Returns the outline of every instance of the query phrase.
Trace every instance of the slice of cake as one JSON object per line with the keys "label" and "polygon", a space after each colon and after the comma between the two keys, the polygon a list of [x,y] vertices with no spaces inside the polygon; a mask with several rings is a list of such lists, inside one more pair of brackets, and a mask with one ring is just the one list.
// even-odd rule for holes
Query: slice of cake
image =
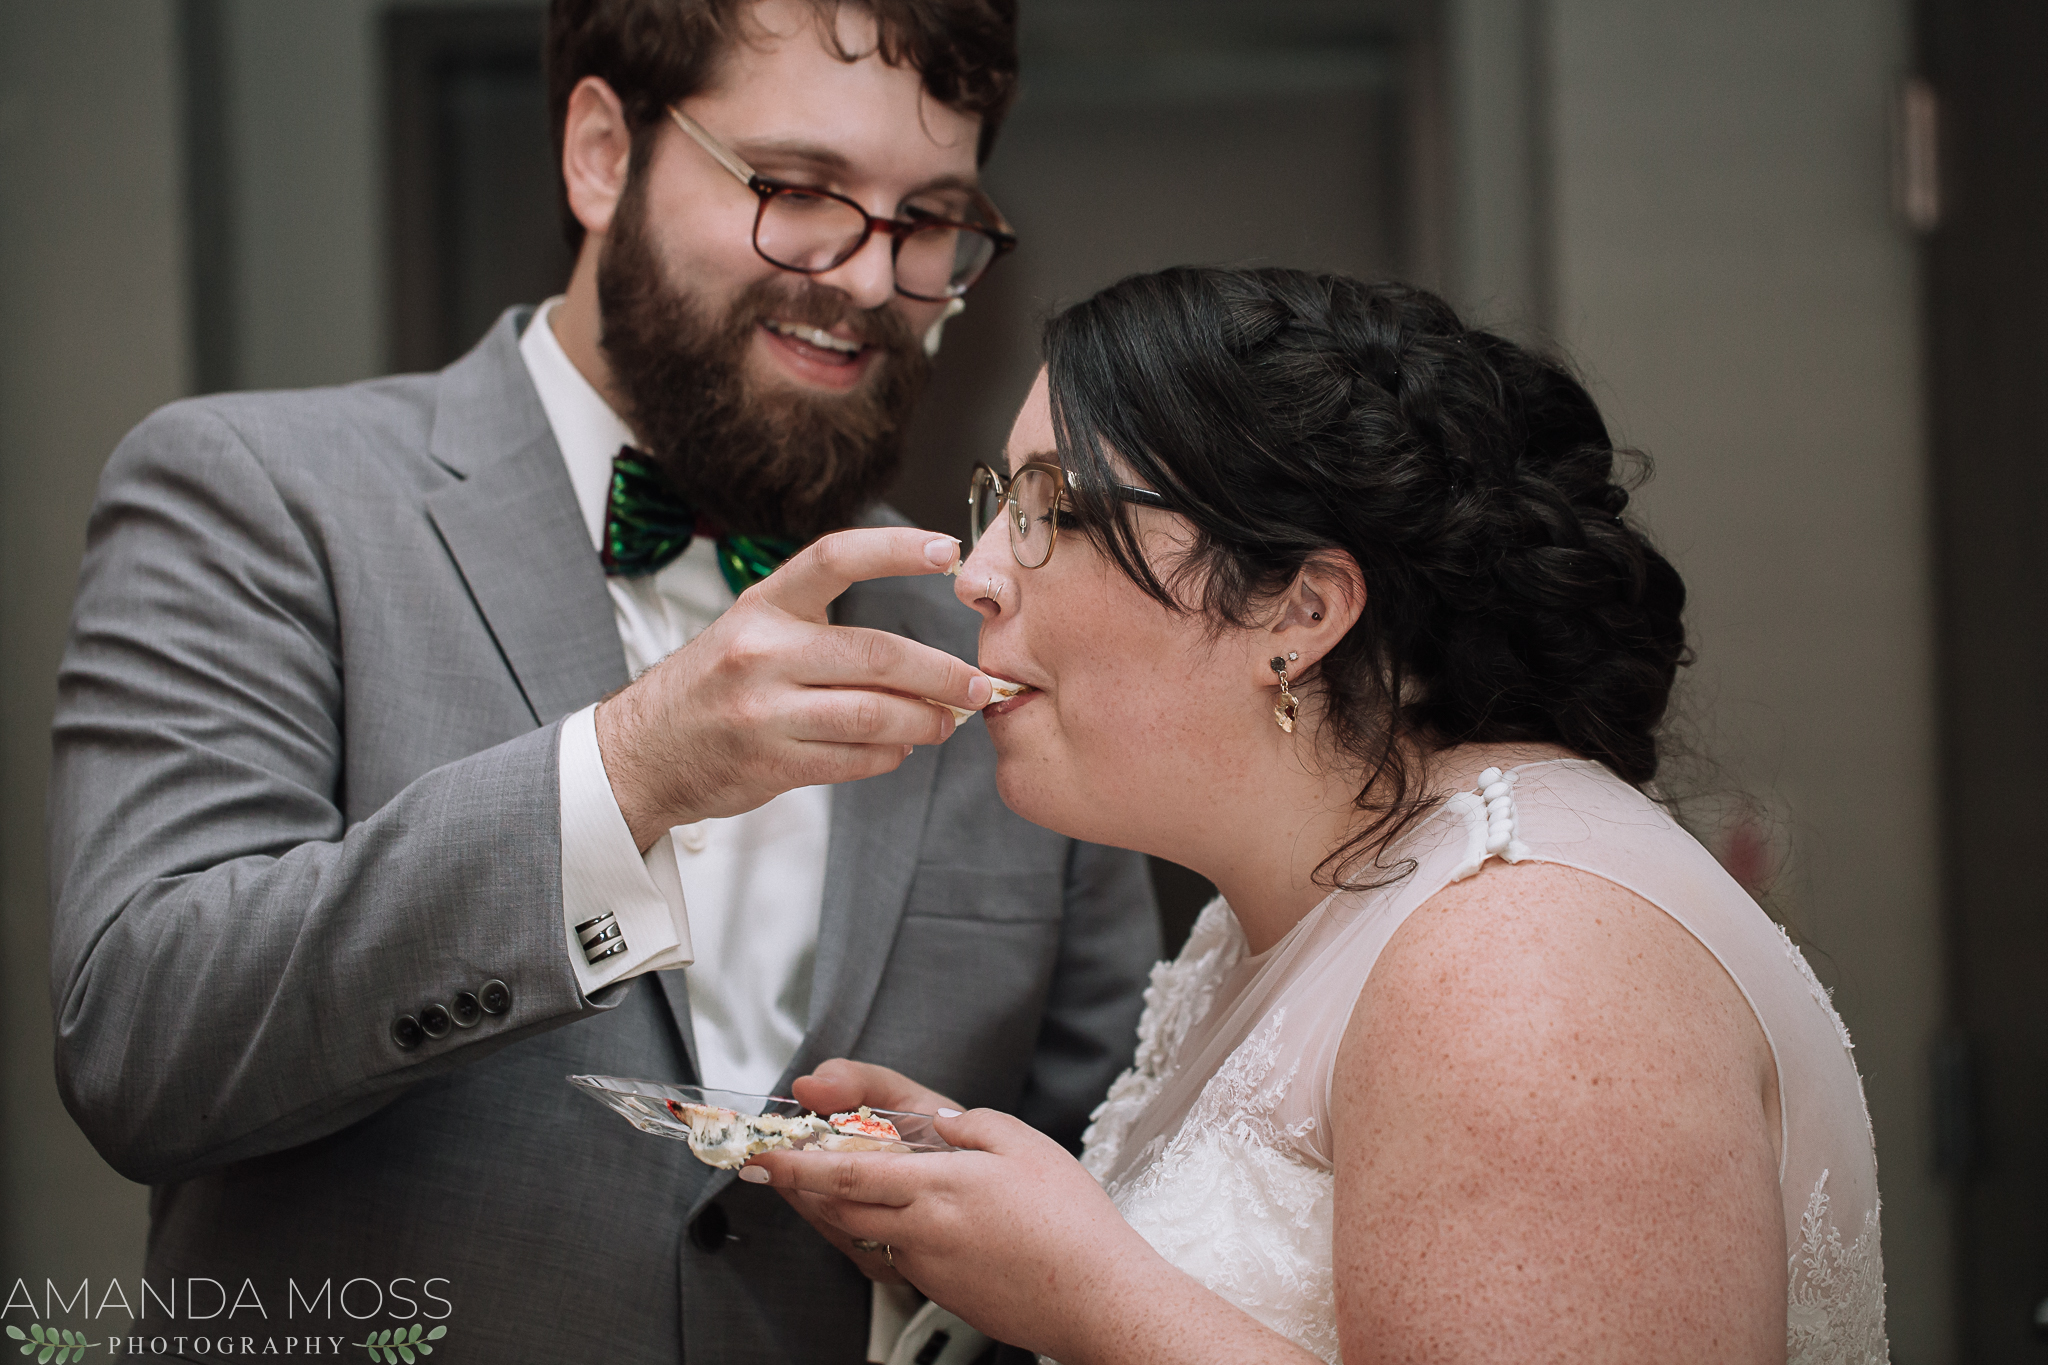
{"label": "slice of cake", "polygon": [[[989,705],[1012,699],[1024,692],[1032,689],[1026,685],[996,678],[989,674],[993,686]],[[928,698],[923,698],[932,704],[941,706],[953,713],[957,722],[962,722],[976,714],[975,710],[957,707]]]}
{"label": "slice of cake", "polygon": [[743,1166],[748,1157],[768,1151],[796,1146],[832,1134],[832,1125],[814,1115],[786,1116],[769,1114],[749,1117],[727,1108],[668,1100],[666,1105],[674,1116],[688,1127],[688,1143],[693,1154],[703,1163],[726,1170]]}
{"label": "slice of cake", "polygon": [[820,1140],[819,1145],[827,1150],[846,1151],[876,1151],[902,1147],[900,1133],[891,1121],[876,1114],[866,1105],[858,1110],[835,1114],[828,1120],[833,1135]]}

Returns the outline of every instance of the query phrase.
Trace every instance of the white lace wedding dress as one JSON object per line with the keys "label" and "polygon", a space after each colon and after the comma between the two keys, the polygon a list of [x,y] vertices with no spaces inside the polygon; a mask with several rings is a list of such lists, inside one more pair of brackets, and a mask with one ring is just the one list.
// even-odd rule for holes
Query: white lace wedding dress
{"label": "white lace wedding dress", "polygon": [[1522,765],[1485,793],[1459,793],[1408,832],[1386,860],[1415,859],[1414,874],[1385,889],[1333,894],[1269,951],[1250,957],[1235,918],[1220,898],[1205,910],[1179,959],[1154,968],[1134,1063],[1094,1115],[1082,1159],[1130,1221],[1167,1259],[1280,1334],[1331,1363],[1340,1360],[1332,1266],[1334,1172],[1329,1097],[1337,1050],[1355,1002],[1379,953],[1411,912],[1451,881],[1471,874],[1490,856],[1566,864],[1610,880],[1662,908],[1718,958],[1753,1006],[1776,1058],[1783,1119],[1780,1177],[1788,1254],[1787,1342],[1791,1365],[1881,1365],[1887,1361],[1875,1159],[1865,1104],[1847,1033],[1798,949],[1696,842],[1653,803],[1596,763],[1571,760]]}

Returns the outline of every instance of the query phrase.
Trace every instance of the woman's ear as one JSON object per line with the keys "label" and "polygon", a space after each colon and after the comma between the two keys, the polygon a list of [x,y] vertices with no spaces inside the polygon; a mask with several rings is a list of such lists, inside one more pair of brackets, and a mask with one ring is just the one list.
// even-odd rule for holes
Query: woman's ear
{"label": "woman's ear", "polygon": [[1276,656],[1286,661],[1289,677],[1296,679],[1327,655],[1359,619],[1366,601],[1366,589],[1356,561],[1344,551],[1328,551],[1305,564],[1280,599],[1278,615],[1269,629],[1270,647],[1258,663],[1265,684],[1275,681],[1269,660]]}
{"label": "woman's ear", "polygon": [[587,75],[572,90],[566,108],[562,152],[562,171],[570,209],[588,233],[598,237],[607,232],[618,202],[623,193],[630,168],[632,137],[619,97],[603,79]]}

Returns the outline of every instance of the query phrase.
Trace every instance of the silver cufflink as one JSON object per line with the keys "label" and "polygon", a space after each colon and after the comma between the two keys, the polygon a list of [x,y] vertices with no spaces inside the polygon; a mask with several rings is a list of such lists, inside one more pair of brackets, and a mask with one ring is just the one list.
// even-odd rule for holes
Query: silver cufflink
{"label": "silver cufflink", "polygon": [[628,948],[614,914],[609,912],[574,926],[588,964],[594,965],[609,957],[626,952]]}

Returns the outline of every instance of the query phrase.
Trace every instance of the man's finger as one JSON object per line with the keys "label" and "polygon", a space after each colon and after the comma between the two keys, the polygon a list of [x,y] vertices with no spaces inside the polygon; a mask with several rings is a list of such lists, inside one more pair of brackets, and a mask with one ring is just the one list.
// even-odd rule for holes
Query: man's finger
{"label": "man's finger", "polygon": [[784,723],[788,738],[805,743],[875,745],[930,745],[943,743],[958,727],[950,712],[924,701],[868,689],[813,688],[796,700]]}
{"label": "man's finger", "polygon": [[784,789],[802,786],[830,786],[853,782],[894,771],[909,757],[912,747],[908,744],[864,744],[812,742],[798,745],[792,758],[779,769],[787,784]]}
{"label": "man's finger", "polygon": [[953,538],[918,528],[860,528],[826,535],[805,548],[751,590],[782,610],[807,621],[825,622],[827,606],[854,583],[879,578],[942,573],[958,562],[959,543]]}
{"label": "man's finger", "polygon": [[884,631],[855,627],[828,627],[812,630],[797,650],[790,680],[814,687],[849,687],[883,691],[974,709],[986,703],[992,694],[994,684],[976,669],[942,650]]}

